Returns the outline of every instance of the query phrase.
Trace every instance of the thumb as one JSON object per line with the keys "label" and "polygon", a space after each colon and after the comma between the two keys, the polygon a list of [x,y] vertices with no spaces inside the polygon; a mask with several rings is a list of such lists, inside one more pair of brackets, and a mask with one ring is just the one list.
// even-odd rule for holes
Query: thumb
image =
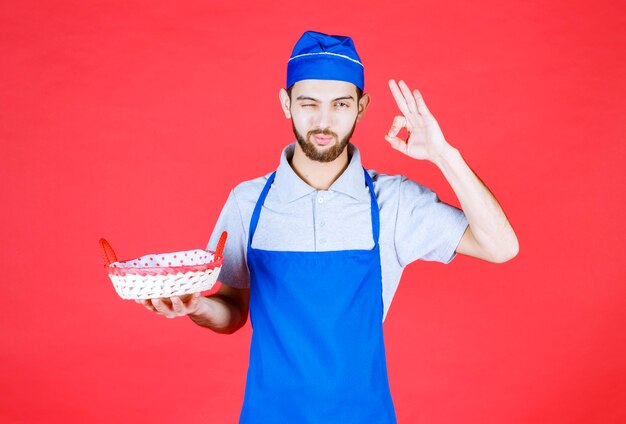
{"label": "thumb", "polygon": [[406,118],[403,116],[395,116],[391,127],[388,132],[388,136],[394,137],[398,134],[401,129],[406,126]]}
{"label": "thumb", "polygon": [[407,150],[407,146],[405,141],[400,138],[387,135],[385,135],[385,139],[391,146],[393,148],[405,154]]}

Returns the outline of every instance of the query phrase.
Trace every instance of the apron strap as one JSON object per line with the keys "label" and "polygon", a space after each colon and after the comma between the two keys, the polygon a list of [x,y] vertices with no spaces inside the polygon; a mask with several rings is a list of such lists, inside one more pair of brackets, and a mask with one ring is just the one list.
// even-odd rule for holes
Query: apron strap
{"label": "apron strap", "polygon": [[[372,179],[365,168],[363,167],[366,184],[368,185],[371,199],[371,217],[373,237],[375,247],[378,246],[380,229],[379,210]],[[275,170],[268,179],[259,197],[252,215],[249,228],[248,247],[251,247],[251,242],[257,227],[262,207],[267,196],[276,174]]]}
{"label": "apron strap", "polygon": [[250,248],[253,236],[257,226],[261,210],[263,204],[276,175],[276,170],[270,176],[263,189],[255,206],[251,219],[249,229],[248,248]]}
{"label": "apron strap", "polygon": [[364,172],[365,180],[369,188],[371,199],[371,216],[373,236],[374,241],[376,246],[378,246],[380,229],[379,209],[373,185],[373,181],[365,168],[363,168]]}

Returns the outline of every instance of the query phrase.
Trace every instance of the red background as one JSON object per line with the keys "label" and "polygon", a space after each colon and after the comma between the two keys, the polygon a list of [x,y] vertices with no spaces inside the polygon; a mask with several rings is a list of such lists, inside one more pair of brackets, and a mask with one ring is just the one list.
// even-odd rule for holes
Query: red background
{"label": "red background", "polygon": [[0,6],[0,88],[2,293],[0,353],[0,421],[5,422],[181,422],[236,423],[243,395],[251,325],[231,336],[218,335],[183,318],[168,320],[117,296],[103,270],[96,240],[106,236],[121,257],[205,247],[228,192],[238,182],[265,174],[277,166],[281,149],[295,138],[280,109],[277,92],[285,83],[286,62],[297,39],[307,29],[352,36],[366,67],[366,87],[373,102],[352,140],[362,150],[364,165],[384,173],[403,174],[434,189],[445,202],[459,203],[435,165],[410,159],[391,149],[383,138],[398,110],[386,84],[391,77],[420,89],[448,139],[498,198],[519,235],[521,251],[513,261],[498,265],[460,256],[449,265],[421,262],[408,266],[384,326],[390,381],[399,423],[626,423],[626,274],[621,256],[625,226],[623,219],[626,91],[626,15],[622,1],[429,2],[242,2],[4,1]]}

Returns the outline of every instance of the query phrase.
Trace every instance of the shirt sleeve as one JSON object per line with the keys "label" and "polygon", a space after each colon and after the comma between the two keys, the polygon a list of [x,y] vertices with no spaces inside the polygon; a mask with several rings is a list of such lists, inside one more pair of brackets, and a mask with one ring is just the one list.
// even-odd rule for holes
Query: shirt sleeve
{"label": "shirt sleeve", "polygon": [[249,271],[247,265],[246,256],[247,240],[242,218],[235,196],[234,191],[231,191],[227,200],[219,216],[207,246],[207,250],[215,250],[219,239],[223,231],[227,231],[228,234],[223,253],[224,261],[218,279],[221,283],[238,288],[249,288]]}
{"label": "shirt sleeve", "polygon": [[451,205],[441,202],[436,194],[428,188],[401,176],[399,191],[398,207],[395,234],[395,247],[399,262],[403,267],[416,260],[436,261],[448,264],[456,255],[455,250],[468,225],[465,215],[462,210]]}

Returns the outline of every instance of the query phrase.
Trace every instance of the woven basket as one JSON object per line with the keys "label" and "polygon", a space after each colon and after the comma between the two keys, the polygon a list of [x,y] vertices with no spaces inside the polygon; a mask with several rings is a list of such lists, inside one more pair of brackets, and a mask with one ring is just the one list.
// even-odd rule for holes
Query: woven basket
{"label": "woven basket", "polygon": [[211,289],[217,280],[224,259],[222,255],[228,232],[223,232],[216,247],[215,252],[201,249],[159,254],[149,254],[132,260],[118,261],[116,256],[110,244],[103,238],[99,239],[99,244],[106,270],[118,295],[124,299],[143,299],[162,298],[194,293]]}

